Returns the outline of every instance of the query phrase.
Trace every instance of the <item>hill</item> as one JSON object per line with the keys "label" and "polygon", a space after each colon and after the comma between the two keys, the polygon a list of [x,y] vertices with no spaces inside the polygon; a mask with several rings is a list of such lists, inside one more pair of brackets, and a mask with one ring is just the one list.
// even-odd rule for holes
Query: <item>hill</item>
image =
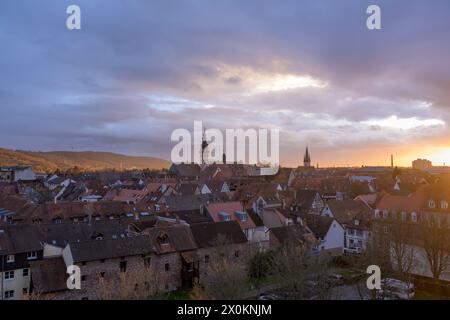
{"label": "hill", "polygon": [[65,170],[77,167],[83,170],[97,171],[107,169],[116,169],[120,170],[131,169],[157,169],[168,168],[171,164],[167,161],[159,158],[151,157],[145,157],[129,156],[107,152],[70,152],[66,151],[44,152],[36,152],[16,150],[12,150],[0,148],[0,166],[21,165],[31,165],[35,171],[41,172],[58,170]]}

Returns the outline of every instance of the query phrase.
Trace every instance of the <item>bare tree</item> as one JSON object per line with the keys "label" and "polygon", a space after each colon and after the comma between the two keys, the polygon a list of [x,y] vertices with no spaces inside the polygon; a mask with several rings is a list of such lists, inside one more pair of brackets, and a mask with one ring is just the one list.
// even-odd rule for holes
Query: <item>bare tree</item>
{"label": "bare tree", "polygon": [[438,280],[443,272],[447,270],[450,266],[450,232],[448,220],[445,215],[438,216],[433,213],[421,216],[419,227],[419,236],[428,262],[430,267],[430,270],[434,279]]}
{"label": "bare tree", "polygon": [[207,271],[208,277],[204,285],[204,294],[212,299],[242,299],[249,290],[248,285],[248,277],[246,267],[246,262],[242,260],[247,255],[241,251],[239,261],[235,256],[235,248],[228,239],[219,235],[215,241],[212,255],[213,259],[209,263]]}
{"label": "bare tree", "polygon": [[159,293],[161,281],[161,277],[159,272],[155,270],[150,270],[144,267],[131,270],[128,270],[119,274],[114,274],[99,276],[98,280],[97,293],[99,299],[106,300],[142,300],[154,298]]}
{"label": "bare tree", "polygon": [[392,264],[392,269],[404,280],[409,280],[410,275],[417,263],[415,246],[411,243],[410,239],[412,235],[410,225],[399,219],[389,219],[388,225],[389,231],[389,251]]}
{"label": "bare tree", "polygon": [[311,255],[307,245],[295,241],[289,241],[276,250],[273,262],[272,273],[288,299],[331,299],[332,293],[331,289],[333,285],[328,277],[329,273],[328,260],[324,257],[317,255]]}

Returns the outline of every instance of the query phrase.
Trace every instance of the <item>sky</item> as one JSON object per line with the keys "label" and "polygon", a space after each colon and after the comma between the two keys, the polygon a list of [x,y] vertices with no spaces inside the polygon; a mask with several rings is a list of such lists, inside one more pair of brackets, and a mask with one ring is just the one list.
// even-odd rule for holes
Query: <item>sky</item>
{"label": "sky", "polygon": [[[1,0],[0,5],[0,147],[36,151],[64,150],[85,151],[108,151],[134,155],[149,155],[170,159],[172,131],[177,128],[193,129],[193,121],[202,120],[206,128],[274,128],[280,130],[280,157],[282,165],[295,166],[301,164],[305,147],[309,146],[313,164],[323,166],[389,165],[391,153],[397,166],[408,166],[416,158],[429,158],[435,165],[450,164],[450,2],[446,0],[394,0],[386,1],[344,0],[284,1],[266,0],[160,0],[70,0]],[[382,30],[367,30],[367,8],[372,3],[381,7]],[[66,9],[71,3],[81,7],[81,30],[68,30]]]}

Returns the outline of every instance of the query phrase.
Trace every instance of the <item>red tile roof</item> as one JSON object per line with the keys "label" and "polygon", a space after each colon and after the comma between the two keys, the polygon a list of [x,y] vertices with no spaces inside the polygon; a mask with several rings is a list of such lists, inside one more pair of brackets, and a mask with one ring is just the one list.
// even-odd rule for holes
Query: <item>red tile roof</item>
{"label": "red tile roof", "polygon": [[248,214],[246,221],[242,221],[236,216],[235,211],[244,211],[242,204],[237,201],[232,202],[218,203],[208,204],[207,209],[211,217],[214,222],[218,222],[223,221],[220,217],[219,213],[222,212],[228,213],[230,215],[231,221],[237,221],[243,230],[247,229],[256,228],[255,224]]}

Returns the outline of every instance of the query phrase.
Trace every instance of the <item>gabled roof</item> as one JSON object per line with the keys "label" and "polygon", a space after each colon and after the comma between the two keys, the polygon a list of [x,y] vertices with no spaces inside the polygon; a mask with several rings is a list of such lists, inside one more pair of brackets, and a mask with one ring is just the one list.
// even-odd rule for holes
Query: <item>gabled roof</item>
{"label": "gabled roof", "polygon": [[299,243],[310,242],[314,241],[314,237],[308,230],[303,227],[299,225],[290,225],[288,226],[283,226],[270,229],[270,235],[276,238],[280,244]]}
{"label": "gabled roof", "polygon": [[160,247],[157,242],[158,242],[157,238],[162,235],[167,235],[170,246],[174,251],[180,252],[194,250],[198,248],[194,240],[194,238],[189,227],[181,225],[174,225],[176,226],[162,227],[158,228],[158,227],[147,229],[146,228],[145,233],[149,236],[152,242],[157,253],[164,253],[168,251]]}
{"label": "gabled roof", "polygon": [[128,237],[111,240],[91,240],[87,241],[70,243],[69,246],[75,263],[99,260],[104,259],[118,258],[137,255],[148,254],[154,252],[153,244],[150,237],[146,235],[139,235],[141,236]]}
{"label": "gabled roof", "polygon": [[387,210],[393,212],[401,212],[403,211],[409,213],[414,212],[418,212],[423,205],[425,201],[426,196],[421,190],[407,196],[393,195],[386,193],[382,195],[380,200],[377,205],[376,208],[380,210]]}
{"label": "gabled roof", "polygon": [[183,164],[172,164],[172,165],[169,170],[169,173],[175,174],[180,177],[187,177],[191,178],[200,176],[201,169],[199,165],[195,164],[185,164],[181,163]]}
{"label": "gabled roof", "polygon": [[245,235],[236,221],[226,221],[222,222],[216,222],[197,224],[190,227],[193,236],[198,247],[201,248],[210,247],[216,245],[218,240],[222,237],[227,240],[229,244],[231,243],[235,244],[248,242]]}
{"label": "gabled roof", "polygon": [[[371,213],[371,209],[366,205],[362,202],[350,199],[344,200],[328,200],[327,205],[331,211],[335,220],[339,222],[342,226],[351,226],[355,228],[366,228],[370,227]],[[354,220],[356,219],[360,222],[358,226],[354,225]]]}
{"label": "gabled roof", "polygon": [[185,196],[188,195],[194,195],[196,192],[198,188],[198,184],[196,183],[182,183],[178,186],[177,190],[180,194]]}
{"label": "gabled roof", "polygon": [[37,228],[33,225],[20,224],[18,225],[12,225],[0,226],[0,255],[11,254],[15,254],[42,250],[42,242],[43,238],[42,235]]}
{"label": "gabled roof", "polygon": [[308,214],[304,216],[304,220],[308,228],[313,232],[315,236],[319,238],[323,238],[327,235],[328,231],[334,220],[333,218],[329,217],[321,216],[313,214]]}
{"label": "gabled roof", "polygon": [[107,220],[97,221],[93,220],[91,224],[85,223],[78,223],[42,224],[38,226],[45,236],[45,240],[47,243],[61,247],[65,247],[69,243],[94,240],[98,237],[105,239],[111,239],[124,237],[127,233],[126,230],[128,225],[122,223],[118,220]]}

